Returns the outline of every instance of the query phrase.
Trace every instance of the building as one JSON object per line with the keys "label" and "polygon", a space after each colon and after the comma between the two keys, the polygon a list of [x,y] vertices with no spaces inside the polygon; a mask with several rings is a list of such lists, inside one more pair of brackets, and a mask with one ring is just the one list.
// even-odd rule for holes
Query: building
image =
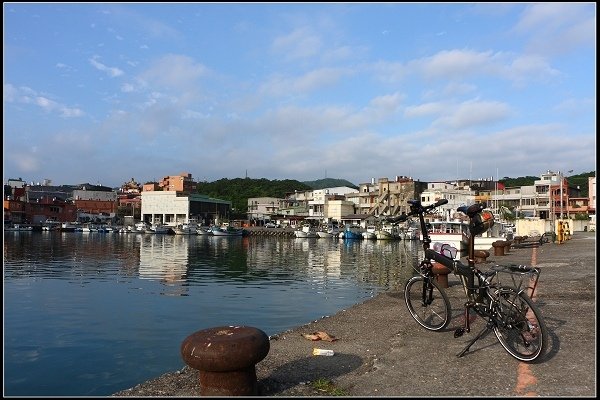
{"label": "building", "polygon": [[370,187],[366,184],[359,185],[359,198],[361,202],[358,207],[364,211],[363,204],[368,201],[370,207],[367,214],[376,215],[398,215],[409,210],[408,200],[420,198],[421,193],[427,189],[427,183],[413,180],[412,178],[404,176],[396,176],[394,180],[390,180],[387,178],[380,178],[374,191],[368,191],[375,185],[373,180]]}
{"label": "building", "polygon": [[78,213],[77,220],[81,222],[115,222],[116,213],[118,204],[117,199],[117,193],[111,188],[100,185],[93,185],[86,183],[75,188],[72,193],[72,198]]}
{"label": "building", "polygon": [[264,223],[275,219],[278,214],[283,203],[282,199],[271,197],[259,197],[257,198],[249,198],[247,201],[248,205],[247,212],[247,218],[255,224],[253,225],[264,225]]}
{"label": "building", "polygon": [[44,185],[30,185],[25,187],[24,205],[25,217],[25,222],[32,224],[42,224],[44,221],[49,220],[60,222],[75,222],[77,219],[77,208],[73,200],[73,186],[66,185],[58,186],[49,185],[47,180]]}
{"label": "building", "polygon": [[143,185],[143,189],[141,193],[141,205],[140,220],[152,224],[164,224],[172,227],[193,221],[203,225],[218,224],[223,220],[229,220],[232,207],[231,201],[216,199],[196,193],[196,184],[191,174],[184,173],[165,177],[159,182],[149,182]]}
{"label": "building", "polygon": [[171,191],[182,192],[188,194],[195,193],[197,188],[197,183],[192,179],[192,174],[188,173],[180,173],[182,174],[171,176],[167,176],[162,179],[158,184],[159,190],[167,191]]}

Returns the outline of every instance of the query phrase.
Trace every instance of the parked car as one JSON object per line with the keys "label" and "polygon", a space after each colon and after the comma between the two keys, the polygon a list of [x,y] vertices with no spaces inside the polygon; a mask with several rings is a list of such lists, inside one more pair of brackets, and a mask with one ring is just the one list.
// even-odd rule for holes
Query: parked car
{"label": "parked car", "polygon": [[268,228],[277,228],[278,226],[278,225],[272,222],[269,222],[265,224],[265,227]]}

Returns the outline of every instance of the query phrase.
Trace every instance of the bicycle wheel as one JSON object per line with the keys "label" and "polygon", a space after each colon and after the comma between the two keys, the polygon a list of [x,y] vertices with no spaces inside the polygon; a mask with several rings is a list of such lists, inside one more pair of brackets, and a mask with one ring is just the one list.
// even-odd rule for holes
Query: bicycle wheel
{"label": "bicycle wheel", "polygon": [[425,278],[421,276],[415,276],[408,280],[405,285],[404,296],[407,307],[412,317],[423,327],[429,330],[436,331],[440,330],[446,327],[450,320],[451,312],[450,304],[446,294],[432,278]]}
{"label": "bicycle wheel", "polygon": [[545,352],[547,345],[547,331],[545,323],[539,310],[530,298],[523,292],[519,293],[515,288],[500,287],[497,291],[498,297],[498,301],[496,311],[494,332],[503,348],[512,356],[520,361],[529,362],[534,361]]}

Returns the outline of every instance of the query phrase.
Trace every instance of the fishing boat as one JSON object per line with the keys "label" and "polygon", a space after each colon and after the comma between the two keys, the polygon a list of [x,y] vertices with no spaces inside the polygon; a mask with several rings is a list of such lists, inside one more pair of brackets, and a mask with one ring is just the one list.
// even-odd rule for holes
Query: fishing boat
{"label": "fishing boat", "polygon": [[139,221],[141,222],[137,222],[134,226],[135,230],[135,232],[141,233],[145,233],[150,232],[150,225],[147,223],[143,221]]}
{"label": "fishing boat", "polygon": [[348,225],[350,226],[346,226],[343,232],[343,239],[355,240],[356,239],[363,239],[363,234],[364,229],[358,225]]}
{"label": "fishing boat", "polygon": [[296,238],[316,238],[318,237],[317,232],[310,224],[303,224],[301,228],[294,231],[294,234]]}
{"label": "fishing boat", "polygon": [[338,236],[340,232],[336,225],[328,224],[330,225],[325,225],[320,228],[316,233],[319,238],[325,238],[338,237]]}
{"label": "fishing boat", "polygon": [[239,237],[243,236],[244,229],[242,228],[238,228],[231,226],[227,225],[223,225],[221,226],[215,226],[211,227],[211,232],[213,236],[235,236],[235,237],[239,236]]}
{"label": "fishing boat", "polygon": [[399,232],[399,228],[394,224],[384,223],[376,232],[376,236],[378,240],[396,240],[400,238]]}
{"label": "fishing boat", "polygon": [[198,226],[196,230],[196,234],[199,235],[212,235],[212,231],[210,227],[204,226]]}
{"label": "fishing boat", "polygon": [[190,221],[187,223],[185,223],[177,225],[174,229],[174,233],[180,235],[197,235],[198,233],[198,226],[194,221]]}
{"label": "fishing boat", "polygon": [[168,226],[161,223],[154,223],[150,228],[150,232],[156,234],[167,234],[171,233],[171,228]]}
{"label": "fishing boat", "polygon": [[376,236],[377,228],[375,225],[368,225],[365,231],[362,232],[363,239],[368,239],[366,240],[373,239],[373,240],[377,239],[377,234]]}
{"label": "fishing boat", "polygon": [[475,236],[475,250],[489,250],[493,247],[492,245],[495,241],[504,240],[512,240],[514,233],[514,225],[506,222],[500,222],[496,221],[494,225],[484,233],[480,235]]}
{"label": "fishing boat", "polygon": [[6,226],[4,227],[4,231],[33,231],[33,227],[32,226],[28,226],[17,224],[12,225],[14,226]]}
{"label": "fishing boat", "polygon": [[[468,227],[468,223],[458,218],[450,220],[444,220],[436,219],[428,223],[428,227],[429,233],[432,243],[437,243],[448,244],[458,250],[454,258],[457,260],[466,255],[468,250],[468,238],[469,232]],[[424,239],[421,232],[418,238],[422,241]]]}
{"label": "fishing boat", "polygon": [[403,239],[406,240],[415,240],[419,239],[419,233],[418,228],[412,226],[408,226],[404,231],[404,235]]}

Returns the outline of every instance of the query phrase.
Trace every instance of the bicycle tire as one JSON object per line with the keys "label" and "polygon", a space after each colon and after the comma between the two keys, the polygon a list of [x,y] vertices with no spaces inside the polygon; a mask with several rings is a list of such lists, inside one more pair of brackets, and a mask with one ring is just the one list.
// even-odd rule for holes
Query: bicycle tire
{"label": "bicycle tire", "polygon": [[[447,326],[451,317],[451,310],[449,300],[444,290],[431,278],[425,278],[422,276],[416,276],[409,279],[405,284],[404,297],[407,308],[412,317],[424,328],[433,331],[439,331]],[[424,289],[429,289],[425,292],[430,294],[431,298],[426,302],[424,298]]]}
{"label": "bicycle tire", "polygon": [[517,289],[510,287],[499,287],[496,292],[498,296],[498,304],[495,317],[494,332],[503,348],[513,357],[524,362],[531,362],[537,359],[545,353],[547,346],[548,335],[545,322],[537,306],[526,293],[517,291]]}

